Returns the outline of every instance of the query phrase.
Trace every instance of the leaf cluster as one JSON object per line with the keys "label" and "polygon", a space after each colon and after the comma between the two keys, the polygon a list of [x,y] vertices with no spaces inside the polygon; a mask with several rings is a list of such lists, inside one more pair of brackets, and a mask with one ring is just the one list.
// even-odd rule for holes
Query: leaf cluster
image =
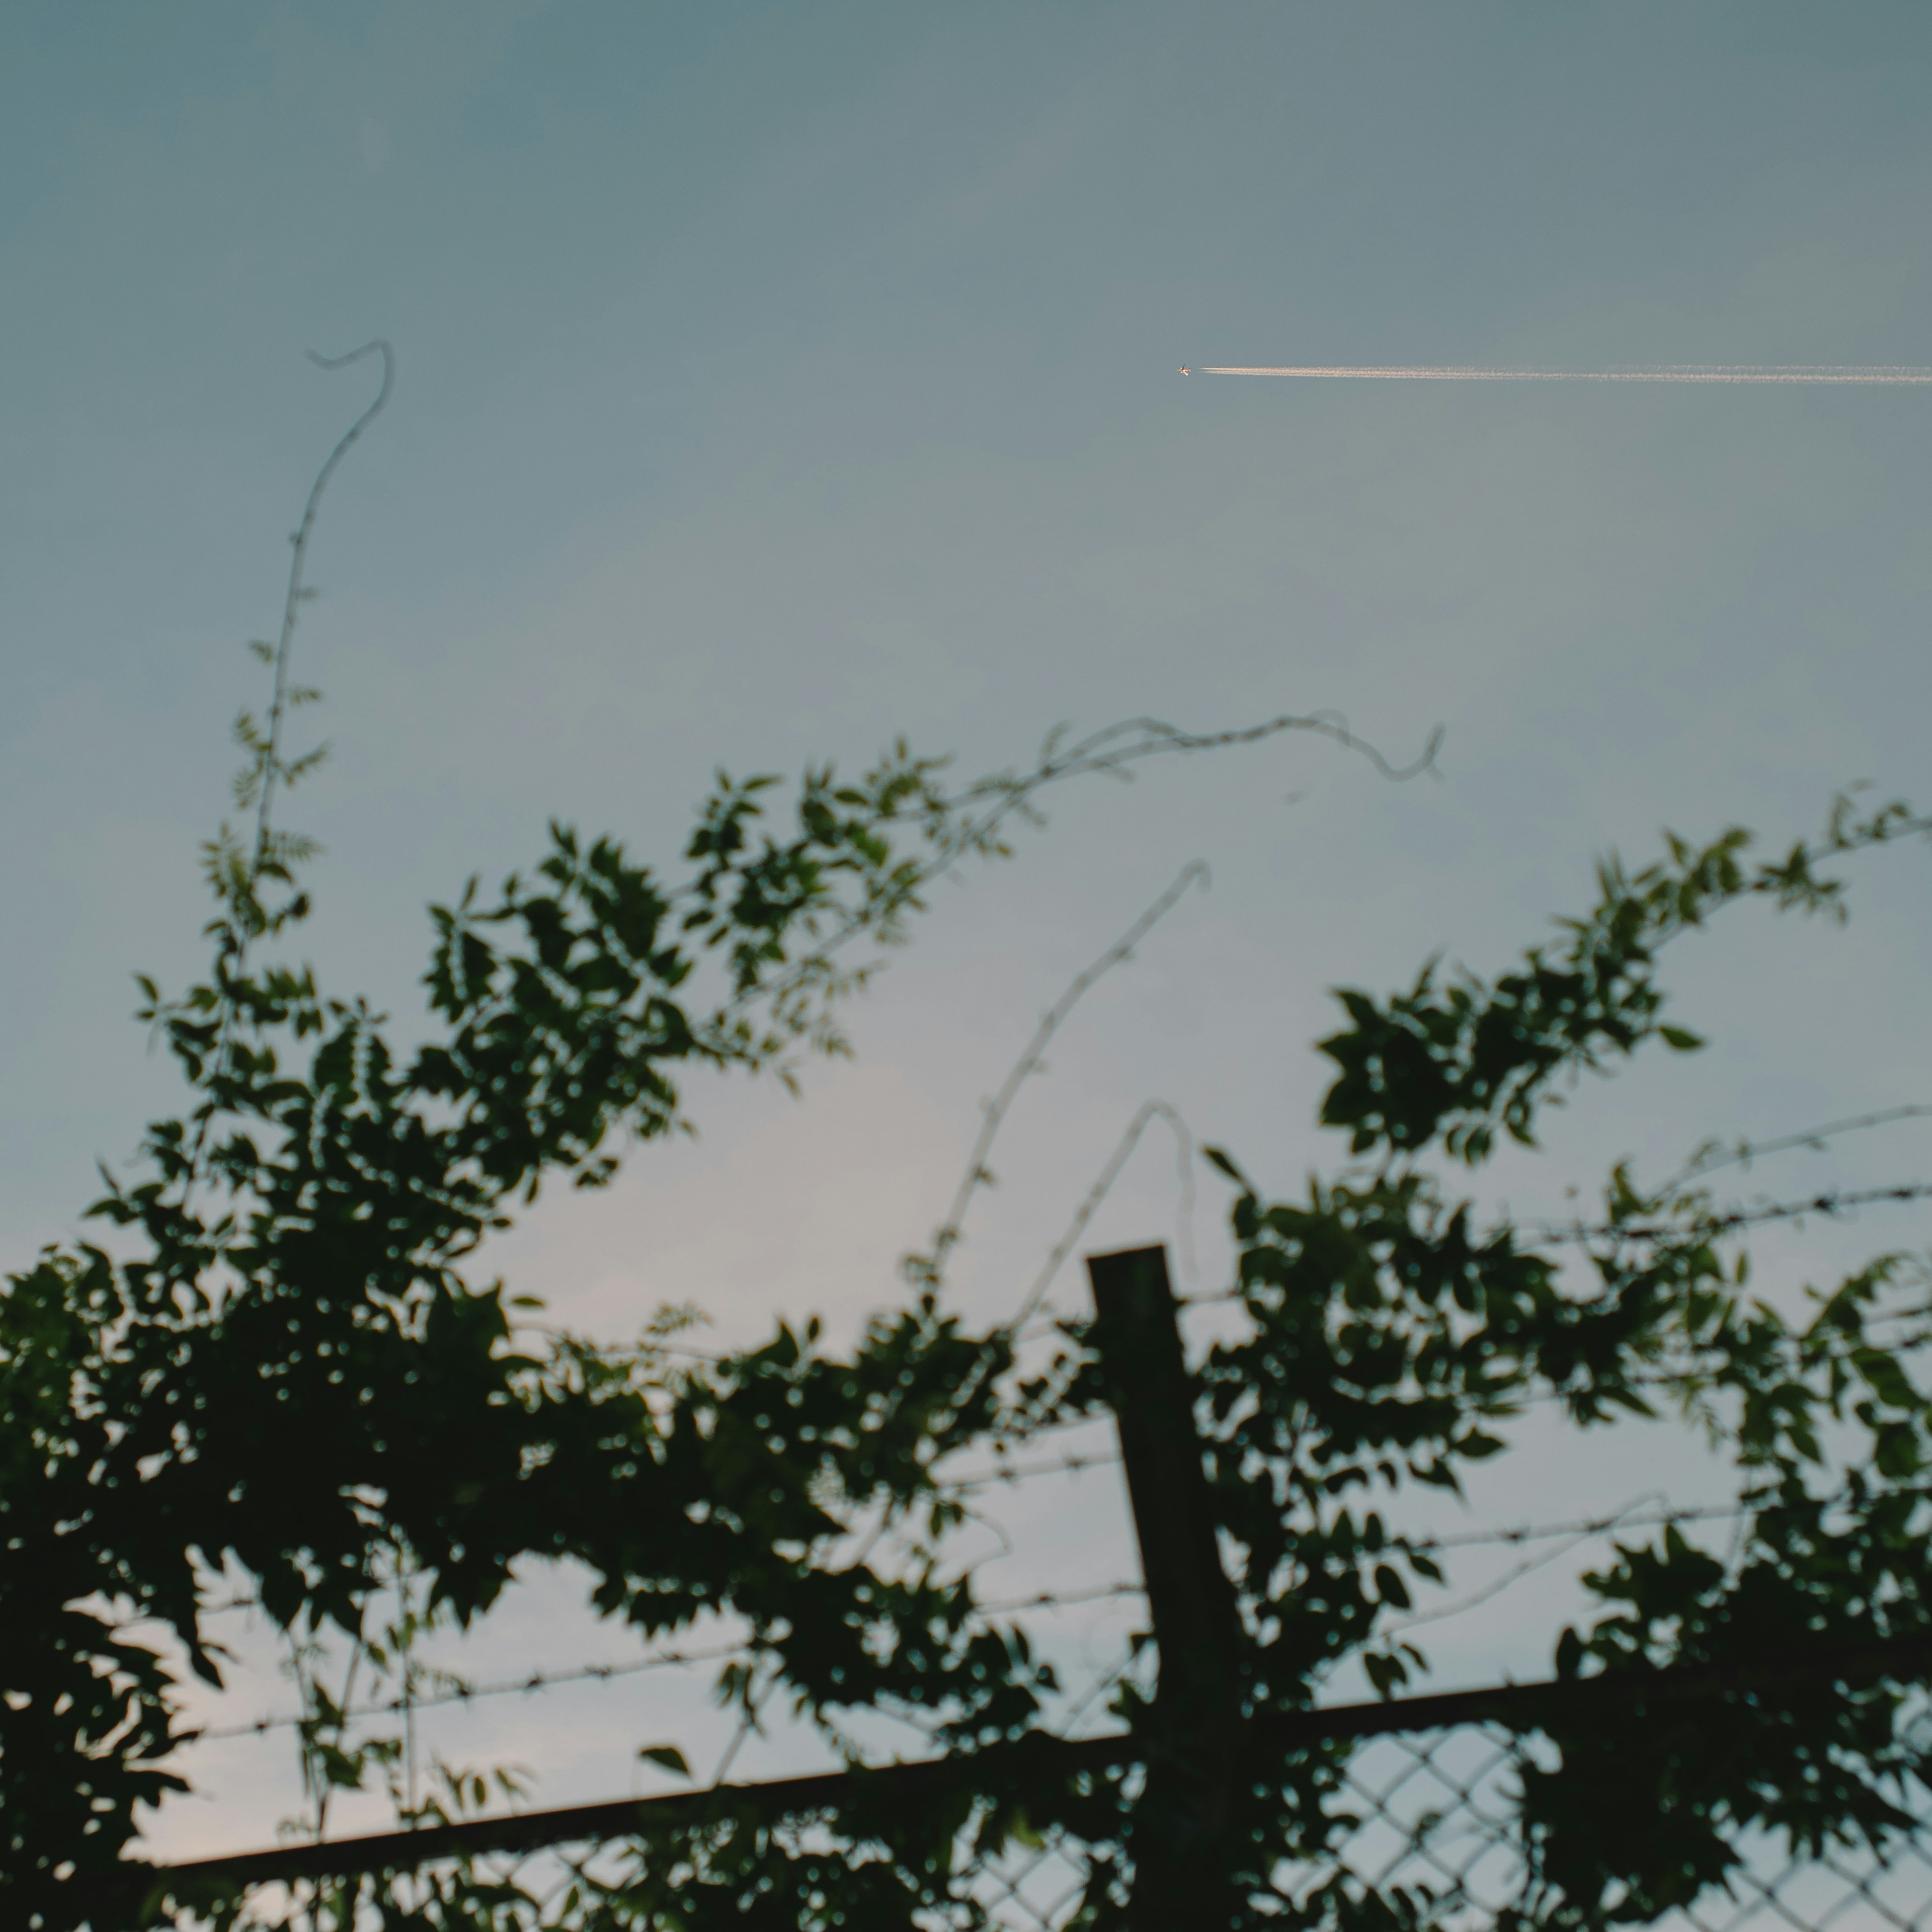
{"label": "leaf cluster", "polygon": [[[674,1355],[661,1332],[616,1351],[540,1329],[496,1282],[470,1279],[482,1244],[550,1178],[607,1182],[623,1144],[681,1131],[690,1069],[780,1069],[795,1050],[837,1051],[848,940],[897,938],[934,871],[998,842],[1032,782],[996,781],[951,797],[902,746],[855,786],[808,772],[787,835],[766,826],[767,781],[721,782],[700,812],[677,884],[560,826],[531,873],[434,912],[428,1041],[405,1050],[365,1004],[326,997],[308,969],[256,957],[306,902],[260,911],[273,853],[224,874],[208,981],[147,1005],[195,1100],[148,1131],[140,1178],[112,1184],[98,1208],[114,1240],[47,1253],[0,1298],[0,1399],[14,1424],[0,1450],[1,1828],[9,1918],[50,1932],[80,1922],[80,1880],[123,1868],[142,1806],[180,1788],[172,1667],[130,1628],[158,1623],[212,1682],[222,1660],[202,1626],[207,1578],[238,1565],[292,1636],[334,1628],[371,1654],[370,1603],[400,1574],[416,1580],[424,1619],[475,1620],[531,1562],[581,1565],[599,1611],[654,1635],[724,1615],[749,1634],[719,1693],[749,1726],[780,1699],[858,1766],[842,1726],[854,1712],[902,1719],[953,1768],[909,1800],[885,1769],[861,1770],[836,1803],[781,1817],[729,1791],[544,1901],[474,1867],[325,1889],[310,1916],[442,1927],[980,1924],[975,1874],[1004,1846],[1074,1847],[1088,1875],[1072,1923],[1098,1931],[1126,1922],[1142,1784],[1131,1771],[1066,1772],[1042,1743],[1056,1685],[1018,1628],[990,1622],[946,1552],[964,1510],[941,1466],[968,1444],[1008,1444],[1105,1405],[1087,1330],[1038,1374],[1005,1330],[969,1331],[932,1285],[837,1352],[810,1325],[708,1364]],[[1539,1110],[1648,1043],[1698,1044],[1664,1018],[1659,950],[1731,905],[1839,911],[1826,860],[1926,829],[1898,807],[1862,818],[1842,806],[1820,842],[1754,866],[1738,832],[1631,874],[1606,864],[1596,907],[1495,982],[1430,970],[1390,999],[1348,992],[1322,1118],[1348,1136],[1352,1162],[1294,1202],[1265,1199],[1228,1156],[1244,1333],[1208,1351],[1194,1383],[1205,1467],[1240,1603],[1247,1715],[1304,1711],[1348,1667],[1391,1696],[1426,1662],[1404,1628],[1443,1574],[1426,1541],[1391,1526],[1406,1489],[1454,1493],[1535,1404],[1587,1430],[1672,1408],[1733,1457],[1748,1515],[1734,1554],[1719,1558],[1672,1529],[1586,1579],[1602,1613],[1556,1646],[1560,1671],[1629,1676],[1628,1723],[1546,1733],[1520,1774],[1529,1919],[1569,1927],[1638,1920],[1724,1880],[1749,1832],[1776,1829],[1802,1846],[1897,1830],[1917,1760],[1903,1740],[1908,1678],[1776,1700],[1729,1692],[1692,1721],[1654,1721],[1642,1688],[1660,1670],[1932,1635],[1924,1596],[1928,1404],[1896,1347],[1910,1269],[1884,1257],[1792,1320],[1752,1293],[1732,1223],[1693,1186],[1646,1190],[1618,1168],[1575,1258],[1538,1230],[1483,1218],[1445,1180],[1534,1133]],[[1246,1780],[1230,1857],[1254,1923],[1422,1924],[1435,1904],[1308,1874],[1351,1825],[1338,1744],[1258,1758]],[[348,1700],[316,1697],[303,1742],[320,1791],[388,1779],[412,1818],[453,1816],[483,1794],[453,1772],[424,1806],[394,1781],[395,1747],[344,1743]],[[1129,1730],[1153,1736],[1159,1714],[1130,1677],[1114,1706]],[[220,1923],[248,1922],[235,1899],[200,1901]]]}
{"label": "leaf cluster", "polygon": [[[179,1064],[195,1104],[148,1130],[140,1178],[115,1182],[92,1211],[116,1230],[114,1242],[48,1252],[0,1299],[0,1402],[10,1420],[0,1474],[0,1645],[8,1660],[0,1748],[8,1916],[27,1925],[60,1924],[64,1881],[106,1868],[135,1832],[135,1809],[180,1784],[161,1764],[181,1738],[162,1655],[124,1634],[135,1622],[165,1627],[195,1672],[218,1682],[220,1660],[202,1628],[205,1580],[238,1564],[278,1624],[358,1634],[386,1563],[406,1558],[439,1612],[466,1622],[489,1609],[524,1560],[574,1558],[593,1572],[598,1606],[652,1632],[713,1611],[735,1613],[803,1706],[898,1699],[964,1736],[1009,1728],[1033,1703],[1027,1670],[936,1573],[886,1575],[850,1555],[849,1522],[861,1511],[946,1526],[931,1464],[992,1413],[1001,1345],[968,1338],[930,1300],[881,1320],[843,1360],[789,1332],[711,1372],[672,1369],[655,1342],[616,1358],[533,1330],[499,1285],[465,1276],[478,1245],[553,1174],[596,1186],[615,1172],[620,1144],[682,1127],[677,1079],[687,1069],[770,1067],[795,1046],[836,1048],[830,1010],[850,986],[824,941],[896,936],[939,848],[948,861],[975,844],[938,796],[932,766],[898,750],[856,785],[808,775],[791,836],[762,834],[764,784],[721,781],[689,844],[690,876],[670,888],[608,840],[586,846],[561,826],[530,878],[437,910],[428,988],[436,1034],[406,1052],[365,1004],[327,998],[307,968],[258,958],[272,854],[223,879],[210,979],[144,1010]],[[692,1004],[708,956],[725,962],[725,985],[708,1006]]]}

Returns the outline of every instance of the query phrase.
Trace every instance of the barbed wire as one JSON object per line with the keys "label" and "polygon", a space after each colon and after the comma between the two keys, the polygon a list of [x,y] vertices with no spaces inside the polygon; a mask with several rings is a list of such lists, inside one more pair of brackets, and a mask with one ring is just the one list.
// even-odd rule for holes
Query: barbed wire
{"label": "barbed wire", "polygon": [[[1814,1216],[1831,1218],[1862,1206],[1916,1202],[1932,1198],[1932,1183],[1912,1183],[1874,1189],[1828,1190],[1797,1201],[1774,1202],[1688,1219],[1682,1222],[1566,1223],[1532,1221],[1510,1222],[1506,1231],[1526,1234],[1540,1246],[1564,1246],[1616,1242],[1678,1242],[1709,1240],[1750,1226]],[[1042,1292],[1065,1258],[1058,1249],[1024,1306],[1025,1320],[1011,1331],[1015,1342],[1040,1339],[1082,1318],[1042,1304]],[[1242,1302],[1244,1298],[1239,1288],[1175,1297],[1176,1306],[1185,1312]],[[1102,1193],[1152,1112],[1166,1103],[1150,1102],[1143,1110],[1095,1192]],[[1841,1126],[1856,1126],[1918,1115],[1930,1109],[1904,1108]],[[1790,1136],[1791,1145],[1812,1144],[1822,1128],[1808,1136]],[[1900,1311],[1875,1318],[1900,1320],[1914,1311]],[[1084,1224],[1082,1220],[1062,1246],[1069,1248]],[[1767,1150],[1784,1144],[1766,1144]]]}
{"label": "barbed wire", "polygon": [[[1390,1531],[1390,1546],[1426,1555],[1462,1549],[1516,1546],[1541,1541],[1586,1540],[1620,1528],[1664,1528],[1697,1522],[1730,1521],[1790,1514],[1814,1508],[1843,1508],[1854,1500],[1841,1493],[1793,1503],[1766,1499],[1666,1506],[1647,1514],[1636,1514],[1642,1504],[1662,1495],[1655,1490],[1598,1515],[1544,1524],[1526,1524],[1420,1535]],[[977,1474],[951,1486],[973,1490],[1093,1468],[1119,1466],[1118,1454],[1097,1454]],[[1894,1486],[1882,1492],[1882,1496],[1932,1498],[1932,1484]],[[1494,1594],[1498,1583],[1483,1586],[1484,1595]]]}
{"label": "barbed wire", "polygon": [[[516,1677],[476,1685],[459,1681],[433,1690],[392,1696],[349,1706],[340,1713],[345,1721],[401,1714],[407,1709],[470,1704],[506,1696],[532,1694],[572,1684],[609,1682],[667,1668],[737,1660],[762,1654],[755,1642],[746,1642],[655,1652],[643,1658],[564,1666],[544,1666]],[[1145,1594],[1139,1583],[1120,1582],[1070,1591],[1042,1591],[976,1604],[974,1610],[981,1616],[1004,1616],[1025,1611],[1074,1607],[1096,1601]],[[310,1720],[308,1713],[280,1713],[231,1725],[204,1728],[182,1734],[182,1742],[208,1742],[260,1735],[296,1727]]]}
{"label": "barbed wire", "polygon": [[1580,1526],[1570,1535],[1553,1539],[1555,1546],[1537,1556],[1527,1557],[1462,1598],[1399,1618],[1378,1628],[1382,1634],[1392,1634],[1456,1617],[1492,1600],[1525,1577],[1551,1565],[1582,1545],[1618,1526],[1627,1526],[1629,1517],[1641,1504],[1661,1493],[1651,1491],[1600,1522]]}
{"label": "barbed wire", "polygon": [[1153,1099],[1143,1103],[1130,1122],[1007,1325],[1016,1340],[1024,1334],[1092,1217],[1107,1198],[1148,1126],[1156,1118],[1165,1120],[1174,1136],[1181,1193],[1178,1216],[1185,1274],[1191,1278],[1195,1271],[1192,1232],[1194,1202],[1193,1168],[1194,1144],[1191,1132],[1180,1112],[1165,1100]]}
{"label": "barbed wire", "polygon": [[1914,1119],[1932,1118],[1932,1106],[1913,1103],[1872,1112],[1759,1142],[1742,1138],[1733,1142],[1710,1139],[1696,1149],[1675,1175],[1658,1190],[1660,1195],[1726,1167],[1749,1165],[1754,1160],[1772,1154],[1799,1149],[1822,1150],[1826,1141],[1843,1135]]}
{"label": "barbed wire", "polygon": [[1817,1216],[1828,1218],[1860,1206],[1924,1199],[1932,1196],[1932,1183],[1913,1183],[1868,1190],[1830,1190],[1802,1200],[1772,1203],[1688,1218],[1683,1222],[1582,1224],[1521,1222],[1513,1224],[1516,1230],[1550,1244],[1582,1244],[1595,1241],[1660,1241],[1702,1239],[1774,1221]]}
{"label": "barbed wire", "polygon": [[998,1468],[962,1478],[948,1479],[943,1486],[950,1492],[965,1493],[995,1486],[1018,1482],[1054,1474],[1076,1473],[1090,1468],[1119,1466],[1122,1459],[1118,1453],[1066,1456],[1049,1462]]}
{"label": "barbed wire", "polygon": [[[561,1667],[544,1666],[519,1678],[477,1685],[460,1683],[406,1698],[400,1695],[345,1708],[340,1714],[346,1720],[402,1714],[406,1706],[418,1710],[434,1706],[468,1703],[512,1694],[529,1694],[570,1683],[621,1678],[653,1670],[700,1663],[725,1661],[747,1654],[752,1646],[741,1643],[654,1653],[645,1658]],[[212,1742],[295,1727],[310,1720],[306,1713],[278,1714],[231,1726],[203,1730],[188,1734],[189,1742]]]}
{"label": "barbed wire", "polygon": [[[1118,939],[1074,978],[1045,1014],[993,1098],[983,1103],[983,1118],[951,1204],[926,1252],[906,1256],[902,1267],[910,1280],[936,1286],[952,1251],[960,1241],[964,1218],[974,1197],[994,1179],[987,1164],[998,1133],[1028,1078],[1044,1070],[1046,1049],[1087,992],[1113,968],[1131,959],[1136,948],[1197,881],[1206,884],[1210,874],[1204,860],[1191,860]],[[1023,1320],[1028,1310],[1024,1306],[1016,1320]]]}
{"label": "barbed wire", "polygon": [[[1633,1504],[1605,1515],[1566,1522],[1459,1534],[1407,1542],[1407,1546],[1426,1552],[1486,1544],[1515,1544],[1575,1535],[1602,1534],[1613,1528],[1655,1528],[1697,1521],[1718,1521],[1799,1514],[1813,1508],[1843,1508],[1854,1500],[1842,1492],[1836,1496],[1808,1498],[1800,1503],[1742,1498],[1726,1503],[1668,1507],[1646,1516],[1632,1514]],[[1896,1486],[1874,1494],[1868,1499],[1875,1504],[1888,1497],[1910,1496],[1924,1500],[1932,1498],[1932,1483]]]}
{"label": "barbed wire", "polygon": [[[1642,1515],[1636,1512],[1654,1492],[1599,1515],[1562,1521],[1416,1536],[1395,1532],[1388,1539],[1391,1546],[1422,1554],[1555,1541],[1570,1546],[1619,1529],[1639,1529],[1787,1514],[1804,1508],[1844,1507],[1844,1496],[1813,1498],[1803,1504],[1742,1501],[1718,1504],[1667,1506]],[[755,1654],[757,1645],[742,1642],[656,1652],[643,1658],[538,1668],[515,1677],[483,1684],[460,1683],[406,1699],[400,1695],[350,1707],[342,1714],[351,1720],[401,1714],[407,1706],[419,1709],[537,1693],[577,1683],[612,1681],[667,1668],[738,1659]],[[986,1617],[1066,1608],[1145,1593],[1139,1582],[1118,1582],[1069,1591],[1042,1591],[982,1602],[974,1608]],[[1567,1553],[1562,1548],[1490,1580],[1468,1597],[1390,1624],[1391,1631],[1454,1616],[1490,1599],[1516,1580]],[[1118,1454],[1066,1458],[1054,1463],[983,1474],[948,1486],[964,1489],[1119,1464]],[[216,1742],[295,1727],[308,1720],[304,1713],[288,1713],[188,1732],[184,1742]],[[1893,1489],[1885,1493],[1932,1498],[1932,1484]],[[218,1608],[248,1607],[254,1600],[238,1598]]]}

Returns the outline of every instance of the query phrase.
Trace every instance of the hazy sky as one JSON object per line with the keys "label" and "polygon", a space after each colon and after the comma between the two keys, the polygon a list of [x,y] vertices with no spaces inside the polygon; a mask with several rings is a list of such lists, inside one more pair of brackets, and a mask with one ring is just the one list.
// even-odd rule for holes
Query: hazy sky
{"label": "hazy sky", "polygon": [[[400,358],[395,400],[332,486],[300,650],[334,755],[293,814],[326,843],[311,947],[331,982],[410,1010],[428,901],[532,857],[554,814],[671,858],[710,772],[862,760],[900,732],[976,770],[1027,758],[1048,727],[1148,713],[1203,728],[1328,706],[1400,758],[1444,724],[1444,782],[1392,788],[1340,752],[1289,742],[1063,796],[1015,863],[952,886],[854,1024],[856,1061],[812,1076],[802,1107],[765,1088],[694,1093],[702,1139],[643,1156],[610,1196],[538,1216],[501,1264],[575,1320],[622,1332],[664,1298],[697,1298],[735,1335],[784,1310],[850,1317],[893,1293],[892,1262],[942,1210],[986,1094],[1061,986],[1195,856],[1215,874],[1083,1008],[1004,1142],[960,1282],[986,1312],[1015,1300],[1137,1104],[1158,1094],[1280,1186],[1336,1153],[1309,1131],[1329,984],[1402,980],[1438,947],[1494,965],[1587,896],[1593,855],[1741,820],[1789,840],[1850,781],[1926,796],[1932,391],[1305,385],[1179,378],[1179,363],[1932,363],[1932,14],[1913,4],[129,4],[0,10],[0,962],[1,1226],[13,1257],[59,1238],[172,1086],[128,1020],[134,969],[180,980],[197,962],[194,852],[224,806],[228,718],[258,690],[242,642],[275,623],[290,530],[314,467],[372,386],[302,361],[386,334]],[[1847,935],[1744,919],[1682,956],[1682,1019],[1717,1035],[1712,1052],[1581,1096],[1544,1162],[1503,1177],[1524,1204],[1634,1150],[1660,1166],[1708,1132],[1774,1132],[1931,1096],[1924,854],[1864,865]],[[1641,1446],[1502,1486],[1504,1515],[1564,1514],[1642,1489],[1659,1459]],[[1094,1243],[1172,1237],[1172,1147],[1149,1139]],[[1900,1130],[1832,1162],[1847,1178],[1922,1172],[1932,1136]],[[552,1750],[550,1796],[602,1796],[626,1774],[616,1752]],[[1442,1644],[1471,1673],[1517,1654],[1501,1624]],[[1210,1280],[1222,1192],[1204,1180],[1197,1232]],[[209,1843],[267,1828],[226,1810]],[[1866,1246],[1923,1238],[1888,1221]]]}

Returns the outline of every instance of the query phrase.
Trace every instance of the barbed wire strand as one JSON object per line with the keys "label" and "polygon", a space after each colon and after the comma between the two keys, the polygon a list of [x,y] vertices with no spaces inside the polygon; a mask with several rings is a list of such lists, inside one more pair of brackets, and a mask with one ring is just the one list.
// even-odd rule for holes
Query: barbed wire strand
{"label": "barbed wire strand", "polygon": [[1060,1474],[1072,1474],[1096,1468],[1118,1466],[1123,1459],[1118,1453],[1068,1456],[1047,1462],[996,1468],[946,1480],[942,1486],[950,1492],[967,1492],[988,1487]]}
{"label": "barbed wire strand", "polygon": [[1492,1600],[1524,1577],[1550,1566],[1586,1543],[1622,1525],[1642,1503],[1654,1500],[1666,1500],[1661,1492],[1651,1491],[1636,1498],[1600,1525],[1583,1528],[1556,1542],[1553,1548],[1524,1559],[1463,1598],[1402,1617],[1380,1627],[1378,1634],[1392,1634],[1450,1618]]}
{"label": "barbed wire strand", "polygon": [[1731,1166],[1750,1166],[1754,1160],[1771,1154],[1802,1148],[1822,1150],[1826,1141],[1842,1135],[1915,1119],[1932,1118],[1932,1106],[1913,1103],[1879,1110],[1760,1142],[1742,1138],[1732,1144],[1710,1140],[1694,1151],[1679,1172],[1658,1190],[1660,1195]]}
{"label": "barbed wire strand", "polygon": [[1196,880],[1206,884],[1210,874],[1204,860],[1192,860],[1119,938],[1074,978],[1046,1012],[993,1098],[984,1103],[982,1122],[949,1209],[926,1255],[910,1256],[904,1264],[908,1271],[936,1281],[961,1238],[963,1220],[975,1196],[994,1180],[988,1163],[994,1142],[1028,1079],[1042,1069],[1046,1050],[1088,991],[1115,967],[1131,960],[1135,948],[1179,902]]}
{"label": "barbed wire strand", "polygon": [[1192,1274],[1192,1218],[1194,1200],[1192,1137],[1180,1112],[1164,1100],[1151,1100],[1144,1103],[1135,1116],[1009,1323],[1007,1330],[1017,1336],[1038,1309],[1096,1211],[1105,1201],[1148,1126],[1156,1118],[1165,1120],[1175,1135],[1182,1185],[1181,1224],[1186,1232],[1184,1255],[1188,1274]]}
{"label": "barbed wire strand", "polygon": [[1607,1223],[1592,1225],[1526,1221],[1513,1224],[1517,1230],[1549,1244],[1582,1244],[1594,1241],[1661,1241],[1704,1239],[1775,1220],[1801,1219],[1814,1215],[1828,1218],[1859,1206],[1921,1200],[1932,1196],[1932,1183],[1921,1182],[1870,1189],[1828,1190],[1801,1200],[1769,1203],[1694,1217],[1682,1223],[1659,1222]]}
{"label": "barbed wire strand", "polygon": [[[743,1642],[653,1653],[645,1658],[562,1666],[543,1666],[520,1676],[482,1684],[459,1684],[413,1698],[415,1709],[473,1703],[505,1696],[533,1694],[572,1684],[615,1680],[670,1667],[731,1660],[755,1654],[755,1646]],[[1124,1596],[1144,1594],[1143,1585],[1118,1582],[1070,1592],[1041,1591],[975,1605],[979,1616],[1000,1616],[1028,1610],[1066,1608]],[[209,1742],[251,1736],[299,1726],[308,1720],[308,1713],[289,1713],[186,1732],[184,1742]],[[403,1714],[404,1700],[398,1696],[346,1708],[342,1714],[348,1720]]]}

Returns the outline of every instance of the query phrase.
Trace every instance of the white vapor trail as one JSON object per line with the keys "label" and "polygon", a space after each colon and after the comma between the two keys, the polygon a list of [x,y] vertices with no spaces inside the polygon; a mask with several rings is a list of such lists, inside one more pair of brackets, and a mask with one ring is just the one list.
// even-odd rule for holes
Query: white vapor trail
{"label": "white vapor trail", "polygon": [[1648,369],[1556,370],[1448,366],[1329,366],[1184,368],[1180,373],[1333,380],[1673,383],[1903,385],[1932,385],[1932,368],[1904,366],[1821,366],[1682,365]]}

